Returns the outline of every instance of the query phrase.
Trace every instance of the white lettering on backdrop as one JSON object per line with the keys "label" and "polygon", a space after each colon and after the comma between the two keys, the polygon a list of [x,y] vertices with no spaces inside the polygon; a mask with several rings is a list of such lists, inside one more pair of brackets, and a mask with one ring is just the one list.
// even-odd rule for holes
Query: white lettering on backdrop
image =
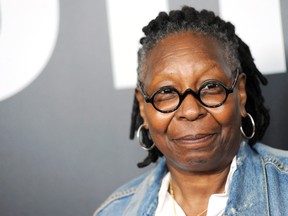
{"label": "white lettering on backdrop", "polygon": [[19,92],[31,83],[41,72],[49,60],[54,49],[54,48],[58,34],[59,22],[59,0],[0,0],[0,101],[5,99]]}
{"label": "white lettering on backdrop", "polygon": [[236,27],[236,32],[249,46],[256,64],[261,72],[265,74],[281,73],[286,72],[285,47],[284,42],[282,25],[280,1],[276,0],[271,1],[265,0],[224,0],[220,0],[220,13],[223,18],[232,22]]}
{"label": "white lettering on backdrop", "polygon": [[150,20],[152,18],[157,16],[160,11],[168,11],[168,0],[121,0],[123,1],[115,0],[106,0],[106,5],[108,17],[108,24],[110,40],[110,48],[113,76],[113,81],[115,89],[131,88],[135,87],[136,80],[137,58],[137,51],[139,47],[139,39],[143,36],[142,29]]}

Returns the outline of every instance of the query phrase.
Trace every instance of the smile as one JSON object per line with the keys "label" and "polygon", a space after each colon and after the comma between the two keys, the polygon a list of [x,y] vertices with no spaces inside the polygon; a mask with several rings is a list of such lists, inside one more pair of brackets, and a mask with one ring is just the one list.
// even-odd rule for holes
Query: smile
{"label": "smile", "polygon": [[215,134],[199,134],[195,135],[189,135],[173,139],[172,140],[174,143],[179,144],[192,144],[194,145],[199,144],[201,145],[206,143],[212,139],[213,139]]}

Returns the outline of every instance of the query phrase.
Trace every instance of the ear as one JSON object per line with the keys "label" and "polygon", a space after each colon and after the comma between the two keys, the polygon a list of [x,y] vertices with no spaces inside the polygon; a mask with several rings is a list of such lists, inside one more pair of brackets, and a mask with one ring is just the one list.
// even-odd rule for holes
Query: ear
{"label": "ear", "polygon": [[247,116],[247,112],[245,108],[246,103],[247,99],[246,86],[246,75],[245,73],[241,73],[239,76],[238,81],[238,93],[240,109],[241,116],[243,117]]}
{"label": "ear", "polygon": [[137,87],[135,90],[135,95],[137,99],[139,104],[139,108],[140,114],[144,121],[145,127],[146,129],[147,127],[147,120],[145,110],[145,103],[146,103],[144,98],[139,89]]}

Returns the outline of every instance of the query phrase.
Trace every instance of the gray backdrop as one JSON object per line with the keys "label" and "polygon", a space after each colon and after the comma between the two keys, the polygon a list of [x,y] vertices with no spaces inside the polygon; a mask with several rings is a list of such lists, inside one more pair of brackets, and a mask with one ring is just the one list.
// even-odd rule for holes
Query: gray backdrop
{"label": "gray backdrop", "polygon": [[[0,103],[0,215],[7,216],[27,215],[32,216],[59,215],[63,216],[80,215],[90,215],[111,192],[126,181],[148,169],[136,169],[136,163],[143,159],[146,155],[138,146],[137,142],[128,140],[133,89],[116,91],[113,87],[106,13],[104,0],[60,0],[60,30],[58,40],[52,57],[41,75],[28,87],[16,95]],[[286,111],[288,104],[288,93],[287,89],[288,73],[268,76],[270,82],[269,86],[263,89],[268,105],[271,110],[272,122],[263,142],[284,149],[288,149],[288,145],[286,136],[288,125],[288,115]],[[208,8],[218,12],[218,1],[188,1],[170,0],[169,5],[170,9],[177,8],[185,2],[198,8]],[[281,4],[283,27],[285,39],[286,63],[288,44],[288,1],[281,0]]]}

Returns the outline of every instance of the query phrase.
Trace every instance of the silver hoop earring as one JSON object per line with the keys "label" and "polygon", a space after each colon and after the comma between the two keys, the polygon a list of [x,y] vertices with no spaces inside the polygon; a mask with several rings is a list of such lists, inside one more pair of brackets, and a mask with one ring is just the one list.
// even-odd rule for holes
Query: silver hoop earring
{"label": "silver hoop earring", "polygon": [[[152,143],[153,144],[149,147],[148,148],[146,144],[145,146],[143,139],[145,139],[143,135],[144,132],[147,136],[146,137],[148,137],[149,136],[148,131],[149,130],[144,130],[143,132],[142,130],[143,128],[145,129],[144,126],[146,125],[142,124],[142,125],[140,125],[137,131],[136,135],[139,142],[141,148],[147,151],[153,150],[152,149],[155,147],[155,143],[151,140],[152,139],[146,138],[147,140],[146,142]],[[141,134],[141,131],[142,131],[142,136]]]}
{"label": "silver hoop earring", "polygon": [[244,131],[241,124],[240,128],[241,132],[243,136],[247,139],[252,139],[254,137],[256,129],[254,120],[252,116],[248,113],[247,114],[247,115],[249,118],[251,122],[252,130],[252,132],[250,136],[247,136],[247,135]]}

